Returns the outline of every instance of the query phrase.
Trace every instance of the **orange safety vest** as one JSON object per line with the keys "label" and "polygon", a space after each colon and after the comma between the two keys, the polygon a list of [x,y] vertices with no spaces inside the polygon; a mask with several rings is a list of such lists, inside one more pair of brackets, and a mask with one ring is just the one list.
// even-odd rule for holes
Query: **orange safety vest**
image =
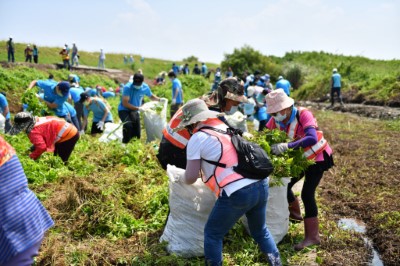
{"label": "orange safety vest", "polygon": [[[318,129],[317,123],[316,122],[317,129],[316,127],[317,135],[317,143],[311,146],[304,148],[304,151],[303,156],[310,160],[313,160],[318,154],[324,150],[328,143],[324,137],[323,136],[323,132],[319,130]],[[297,132],[299,124],[297,117],[300,117],[302,111],[308,109],[301,107],[296,108],[298,109],[299,115],[295,117],[294,121],[291,123],[287,131],[287,136],[292,140],[300,139],[304,136],[297,136]],[[276,120],[275,122],[278,129],[279,128],[279,124]]]}
{"label": "orange safety vest", "polygon": [[234,166],[238,165],[238,158],[236,150],[231,141],[231,137],[227,134],[222,134],[210,129],[201,129],[202,126],[208,126],[223,130],[226,130],[226,124],[217,118],[213,118],[201,123],[198,127],[202,131],[212,136],[216,137],[221,144],[222,149],[221,152],[221,156],[217,163],[226,164],[226,167],[216,166],[214,171],[212,175],[208,177],[202,176],[202,181],[215,193],[217,197],[221,194],[221,189],[227,185],[239,180],[243,179],[244,177],[233,170]]}
{"label": "orange safety vest", "polygon": [[172,131],[179,125],[181,121],[180,116],[182,116],[183,112],[182,111],[182,106],[174,115],[171,119],[169,123],[164,128],[162,132],[165,138],[171,143],[175,146],[181,149],[185,149],[186,146],[190,138],[190,136],[189,132],[185,129],[176,132]]}
{"label": "orange safety vest", "polygon": [[16,153],[13,147],[3,139],[4,138],[0,136],[0,167],[11,159],[12,156],[16,154]]}
{"label": "orange safety vest", "polygon": [[37,122],[35,123],[34,128],[42,125],[52,123],[56,124],[56,125],[58,132],[56,137],[54,143],[61,142],[63,142],[72,138],[77,133],[77,129],[71,124],[62,119],[50,116],[46,116],[48,117],[39,117]]}

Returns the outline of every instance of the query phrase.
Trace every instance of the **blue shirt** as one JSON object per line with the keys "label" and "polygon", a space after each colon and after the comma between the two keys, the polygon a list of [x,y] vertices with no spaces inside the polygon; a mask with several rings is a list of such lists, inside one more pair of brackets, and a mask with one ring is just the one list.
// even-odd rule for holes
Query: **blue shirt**
{"label": "blue shirt", "polygon": [[110,91],[106,91],[108,92],[105,92],[102,94],[103,98],[108,99],[106,98],[115,97],[115,93]]}
{"label": "blue shirt", "polygon": [[76,116],[76,114],[77,114],[75,109],[69,102],[65,102],[64,104],[66,107],[69,113],[71,118]]}
{"label": "blue shirt", "polygon": [[[180,80],[176,78],[174,78],[172,82],[172,100],[174,96],[177,93],[176,102],[176,104],[181,104],[183,102],[182,95],[182,86]],[[178,91],[178,94],[177,92]]]}
{"label": "blue shirt", "polygon": [[62,117],[66,116],[68,114],[68,110],[64,104],[67,100],[68,98],[68,94],[64,96],[59,96],[55,91],[55,87],[56,87],[58,83],[53,81],[47,80],[38,80],[36,84],[39,88],[43,90],[44,96],[44,100],[53,103],[57,104],[57,108],[51,110],[53,110],[57,116]]}
{"label": "blue shirt", "polygon": [[339,73],[336,73],[332,75],[332,87],[335,88],[340,88],[341,86],[341,77]]}
{"label": "blue shirt", "polygon": [[[3,94],[0,93],[0,108],[2,115],[3,113],[5,108],[8,107],[8,102],[6,98]],[[6,121],[7,120],[10,119],[10,113],[8,110],[8,112],[5,116]]]}
{"label": "blue shirt", "polygon": [[80,94],[84,92],[84,89],[81,87],[71,87],[70,89],[70,93],[71,97],[74,102],[75,103],[79,102],[80,98]]}
{"label": "blue shirt", "polygon": [[208,70],[207,66],[204,64],[203,63],[201,70],[202,70],[202,74],[206,74]]}
{"label": "blue shirt", "polygon": [[[93,113],[93,122],[96,122],[94,123],[101,121],[105,113],[106,108],[106,104],[100,99],[96,98],[92,98],[91,102],[88,106],[84,106],[83,111],[84,117],[87,117],[90,111],[94,112]],[[106,121],[113,121],[112,115],[110,109],[109,112],[105,120]]]}
{"label": "blue shirt", "polygon": [[285,79],[282,79],[278,80],[278,81],[275,86],[275,89],[279,89],[279,88],[284,90],[287,95],[290,96],[290,89],[291,85],[289,81]]}
{"label": "blue shirt", "polygon": [[177,75],[179,74],[179,66],[176,65],[172,67],[173,72]]}
{"label": "blue shirt", "polygon": [[132,82],[129,82],[124,86],[120,103],[118,107],[118,111],[124,110],[125,111],[129,111],[131,110],[123,106],[122,101],[122,100],[124,96],[128,96],[129,98],[129,103],[134,106],[139,107],[142,105],[142,101],[144,96],[151,97],[152,93],[150,88],[147,84],[143,82],[141,86],[137,89],[134,87]]}
{"label": "blue shirt", "polygon": [[28,187],[28,182],[21,164],[17,156],[15,154],[12,158],[0,167],[0,224],[3,226],[0,226],[0,265],[1,265],[19,253],[26,250],[36,243],[42,240],[45,233],[54,223],[44,207],[34,194]]}

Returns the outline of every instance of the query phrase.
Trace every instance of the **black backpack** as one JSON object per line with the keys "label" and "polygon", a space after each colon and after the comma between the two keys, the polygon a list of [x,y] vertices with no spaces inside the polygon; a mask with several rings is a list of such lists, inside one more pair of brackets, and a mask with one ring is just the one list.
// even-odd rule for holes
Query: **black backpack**
{"label": "black backpack", "polygon": [[[232,128],[229,128],[225,131],[215,128],[206,126],[199,129],[209,129],[223,134],[227,134],[231,136],[231,141],[237,152],[238,158],[238,165],[232,168],[234,171],[247,178],[254,179],[263,179],[267,177],[272,173],[274,169],[272,164],[265,150],[255,143],[244,139],[240,136],[240,131]],[[226,168],[226,164],[224,164],[217,162],[205,160],[207,162],[214,165],[221,167]]]}

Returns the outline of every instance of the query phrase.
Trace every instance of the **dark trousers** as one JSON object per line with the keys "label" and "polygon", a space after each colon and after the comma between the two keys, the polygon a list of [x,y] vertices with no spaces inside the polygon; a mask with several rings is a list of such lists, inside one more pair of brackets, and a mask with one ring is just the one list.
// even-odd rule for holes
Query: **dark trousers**
{"label": "dark trousers", "polygon": [[57,156],[57,155],[61,158],[64,163],[68,163],[67,162],[74,148],[76,143],[79,139],[79,133],[76,133],[76,135],[70,139],[66,141],[60,143],[56,143],[55,146],[54,155]]}
{"label": "dark trousers", "polygon": [[8,62],[15,62],[14,54],[14,50],[10,49],[8,51]]}
{"label": "dark trousers", "polygon": [[118,112],[120,118],[123,124],[123,143],[127,143],[134,137],[140,139],[141,134],[140,115],[138,111],[130,111],[122,110]]}
{"label": "dark trousers", "polygon": [[[324,156],[325,160],[322,162],[317,162],[313,165],[309,166],[306,170],[304,174],[305,179],[301,193],[301,198],[303,202],[305,210],[305,218],[318,217],[318,210],[315,198],[315,193],[316,189],[320,182],[323,176],[323,173],[334,165],[332,156],[329,156],[324,150]],[[302,176],[295,178],[291,178],[291,182],[288,184],[287,193],[287,198],[289,203],[294,202],[295,198],[292,188],[299,180],[303,178]]]}
{"label": "dark trousers", "polygon": [[[100,133],[100,134],[104,132],[105,131],[100,129],[97,127],[97,123],[99,122],[93,122],[91,128],[91,133],[92,135]],[[112,121],[105,121],[104,123],[106,124],[107,123],[112,123]]]}
{"label": "dark trousers", "polygon": [[66,60],[63,60],[63,67],[69,70],[70,70],[70,62],[67,58]]}
{"label": "dark trousers", "polygon": [[336,93],[341,104],[343,101],[342,102],[341,92],[341,88],[339,87],[334,87],[332,88],[331,89],[331,105],[334,105],[334,96]]}
{"label": "dark trousers", "polygon": [[172,117],[176,112],[183,104],[179,103],[181,104],[175,104],[170,106],[170,117]]}
{"label": "dark trousers", "polygon": [[76,111],[76,115],[78,122],[80,130],[87,130],[82,128],[83,111],[83,104],[79,102],[75,102],[74,105],[74,107]]}
{"label": "dark trousers", "polygon": [[7,119],[5,122],[5,133],[7,133],[12,127],[10,120],[11,119]]}
{"label": "dark trousers", "polygon": [[38,61],[38,55],[34,55],[33,58],[34,59],[34,63],[36,63],[37,65]]}
{"label": "dark trousers", "polygon": [[32,60],[32,55],[27,55],[26,58],[25,62],[28,62],[28,60],[31,64]]}
{"label": "dark trousers", "polygon": [[259,126],[258,131],[261,132],[266,129],[266,125],[268,121],[267,119],[265,120],[263,120],[259,121]]}

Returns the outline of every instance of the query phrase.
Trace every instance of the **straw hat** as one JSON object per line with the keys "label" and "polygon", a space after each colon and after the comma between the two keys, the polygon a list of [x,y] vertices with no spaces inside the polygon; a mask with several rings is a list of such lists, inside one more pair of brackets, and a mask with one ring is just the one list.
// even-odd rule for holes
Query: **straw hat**
{"label": "straw hat", "polygon": [[294,104],[294,100],[288,96],[287,95],[284,91],[283,89],[277,89],[267,94],[266,98],[267,112],[267,113],[272,114],[272,113],[276,113],[293,105]]}
{"label": "straw hat", "polygon": [[182,107],[182,110],[183,114],[179,117],[177,118],[181,119],[181,121],[179,125],[174,129],[174,131],[178,131],[184,128],[189,125],[194,124],[194,123],[204,121],[210,118],[217,118],[217,117],[222,115],[221,113],[209,110],[206,104],[203,100],[197,99],[193,99],[189,101]]}

